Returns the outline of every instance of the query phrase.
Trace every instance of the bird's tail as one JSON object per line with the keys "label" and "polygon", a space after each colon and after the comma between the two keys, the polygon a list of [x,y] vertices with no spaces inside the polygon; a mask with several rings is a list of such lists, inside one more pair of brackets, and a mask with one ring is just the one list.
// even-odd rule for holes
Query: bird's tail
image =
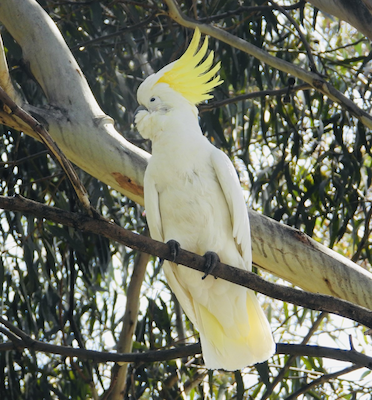
{"label": "bird's tail", "polygon": [[223,369],[231,371],[243,368],[250,365],[265,361],[273,355],[275,351],[275,346],[269,324],[261,308],[255,295],[251,290],[246,290],[246,310],[241,309],[238,311],[248,313],[248,320],[245,315],[240,314],[241,320],[238,313],[234,318],[234,326],[227,329],[221,316],[216,317],[212,311],[199,304],[194,304],[197,311],[197,323],[200,334],[203,357],[207,368],[212,369]]}

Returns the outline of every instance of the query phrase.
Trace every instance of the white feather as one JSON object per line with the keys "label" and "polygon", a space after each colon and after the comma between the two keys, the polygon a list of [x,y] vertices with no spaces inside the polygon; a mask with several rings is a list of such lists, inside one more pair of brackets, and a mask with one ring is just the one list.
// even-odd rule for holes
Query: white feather
{"label": "white feather", "polygon": [[[153,153],[145,174],[145,207],[151,235],[154,239],[166,242],[171,239],[178,241],[182,248],[203,255],[208,251],[216,252],[223,263],[247,270],[251,270],[251,242],[248,215],[243,195],[235,169],[226,155],[215,147],[203,136],[198,123],[196,108],[176,92],[163,84],[147,87],[144,81],[138,101],[149,109],[138,112],[136,119],[137,127],[142,136],[152,140]],[[164,262],[164,271],[169,284],[189,318],[199,330],[204,360],[207,368],[233,370],[267,360],[276,351],[268,322],[253,292],[243,287],[209,276],[203,281],[201,273],[180,265]]]}

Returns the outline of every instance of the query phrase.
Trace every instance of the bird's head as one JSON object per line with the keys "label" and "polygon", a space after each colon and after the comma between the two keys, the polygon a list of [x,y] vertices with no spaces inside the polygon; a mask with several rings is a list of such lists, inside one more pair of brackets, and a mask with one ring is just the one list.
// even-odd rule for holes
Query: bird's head
{"label": "bird's head", "polygon": [[190,111],[197,118],[197,110],[195,106],[204,101],[213,97],[210,93],[214,88],[223,82],[216,74],[220,68],[220,63],[218,63],[212,68],[214,54],[212,50],[207,58],[203,61],[208,49],[208,40],[207,36],[199,49],[201,34],[197,27],[188,48],[184,54],[177,60],[169,64],[156,73],[149,76],[139,87],[137,93],[137,100],[140,105],[136,111],[135,118],[135,123],[140,134],[145,138],[153,139],[156,133],[169,122],[177,121],[183,123],[179,120],[184,115],[190,117]]}

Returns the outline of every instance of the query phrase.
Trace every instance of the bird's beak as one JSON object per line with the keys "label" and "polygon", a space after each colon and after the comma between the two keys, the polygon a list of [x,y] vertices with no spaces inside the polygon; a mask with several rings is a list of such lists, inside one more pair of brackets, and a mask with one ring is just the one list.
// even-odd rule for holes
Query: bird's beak
{"label": "bird's beak", "polygon": [[133,116],[134,122],[136,117],[136,116],[139,111],[143,110],[147,111],[147,108],[145,106],[141,105],[137,107],[134,113],[134,118]]}

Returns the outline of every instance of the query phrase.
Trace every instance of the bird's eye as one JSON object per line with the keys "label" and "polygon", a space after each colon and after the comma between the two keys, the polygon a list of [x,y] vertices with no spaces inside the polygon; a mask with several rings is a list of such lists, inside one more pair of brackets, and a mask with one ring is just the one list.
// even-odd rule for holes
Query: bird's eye
{"label": "bird's eye", "polygon": [[152,97],[150,100],[150,102],[154,102],[156,100],[155,97]]}

